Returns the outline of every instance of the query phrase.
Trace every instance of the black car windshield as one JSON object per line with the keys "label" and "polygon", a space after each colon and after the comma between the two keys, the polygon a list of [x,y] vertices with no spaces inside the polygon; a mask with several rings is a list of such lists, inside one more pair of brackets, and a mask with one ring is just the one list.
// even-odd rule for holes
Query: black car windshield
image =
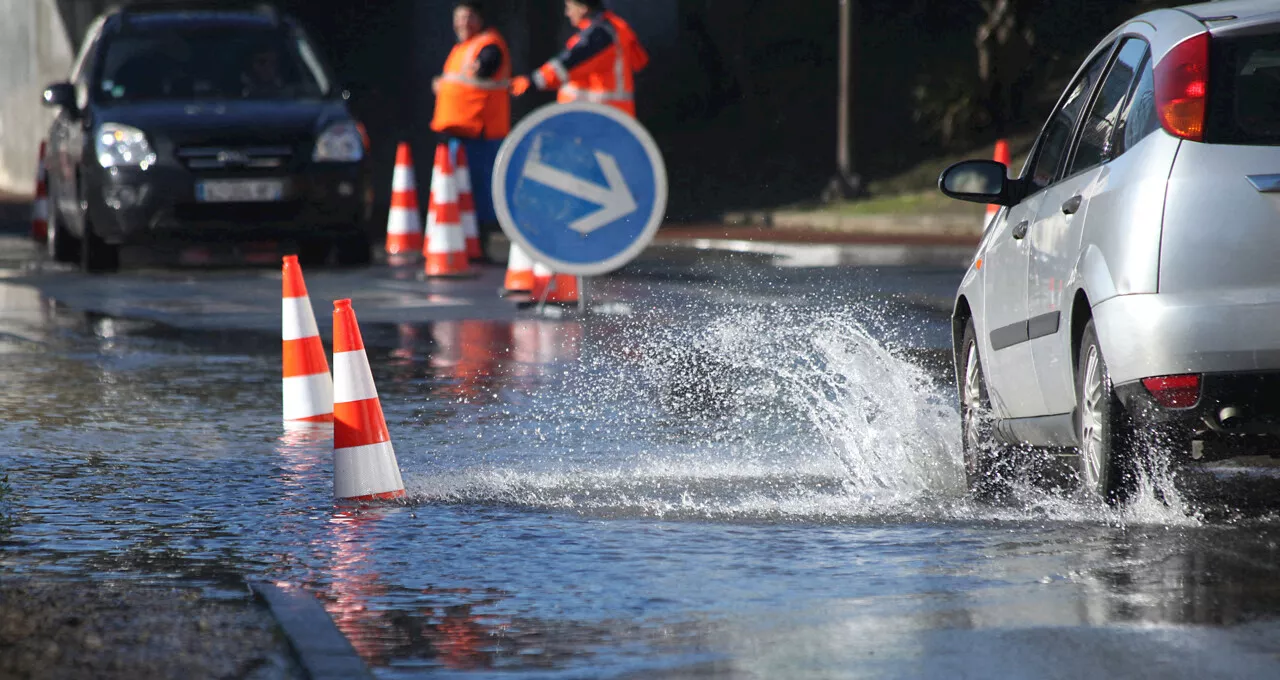
{"label": "black car windshield", "polygon": [[314,52],[304,38],[281,29],[235,26],[120,33],[109,38],[100,57],[95,97],[100,101],[115,102],[155,100],[197,100],[311,98],[327,96],[330,84]]}

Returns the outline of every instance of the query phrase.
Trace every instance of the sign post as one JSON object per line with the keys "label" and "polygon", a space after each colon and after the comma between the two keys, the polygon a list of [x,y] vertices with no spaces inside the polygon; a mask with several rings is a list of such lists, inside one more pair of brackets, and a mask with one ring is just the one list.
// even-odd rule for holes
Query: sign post
{"label": "sign post", "polygon": [[493,173],[493,196],[498,221],[509,239],[526,250],[533,259],[555,272],[587,277],[611,272],[627,264],[651,242],[665,215],[668,191],[666,168],[661,154],[650,134],[636,119],[614,108],[592,103],[549,104],[529,114],[515,127],[499,149]]}

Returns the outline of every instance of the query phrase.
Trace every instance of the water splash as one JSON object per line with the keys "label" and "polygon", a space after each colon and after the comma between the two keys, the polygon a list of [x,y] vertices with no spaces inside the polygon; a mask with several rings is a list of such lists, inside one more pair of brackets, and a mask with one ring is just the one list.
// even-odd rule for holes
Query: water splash
{"label": "water splash", "polygon": [[836,312],[773,305],[728,313],[679,314],[693,323],[669,322],[673,315],[644,317],[586,349],[581,360],[550,373],[542,386],[497,408],[507,417],[488,412],[473,416],[487,426],[482,463],[471,450],[457,459],[437,459],[424,475],[412,470],[406,480],[414,497],[434,502],[487,503],[567,510],[599,515],[817,521],[899,518],[1086,521],[1116,524],[1182,524],[1199,521],[1176,491],[1167,468],[1152,469],[1132,503],[1117,510],[1083,500],[1070,489],[1049,489],[1019,480],[1012,504],[994,508],[971,502],[966,492],[952,376],[924,368],[874,331],[876,313],[852,307]]}

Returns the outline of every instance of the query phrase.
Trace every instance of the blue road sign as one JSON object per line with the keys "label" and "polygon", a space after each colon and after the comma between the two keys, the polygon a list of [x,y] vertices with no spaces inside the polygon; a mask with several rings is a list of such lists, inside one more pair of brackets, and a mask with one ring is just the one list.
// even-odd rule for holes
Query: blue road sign
{"label": "blue road sign", "polygon": [[525,249],[533,259],[558,272],[581,275],[598,275],[622,267],[648,245],[662,222],[666,207],[668,186],[665,165],[655,142],[638,120],[613,108],[591,102],[546,105],[524,118],[501,145],[493,172],[493,198],[498,220],[507,237]]}

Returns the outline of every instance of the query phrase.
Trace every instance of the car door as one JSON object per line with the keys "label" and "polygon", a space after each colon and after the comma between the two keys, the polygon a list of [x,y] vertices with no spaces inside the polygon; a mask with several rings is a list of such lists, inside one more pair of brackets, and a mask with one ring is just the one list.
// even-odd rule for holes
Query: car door
{"label": "car door", "polygon": [[1032,367],[1032,354],[1025,340],[1029,263],[1029,246],[1021,234],[1035,217],[1043,198],[1043,194],[1036,194],[1000,212],[992,225],[989,243],[982,256],[983,286],[983,324],[979,330],[984,336],[983,367],[993,408],[1001,418],[1017,418],[1035,415],[1042,407],[1036,374]]}
{"label": "car door", "polygon": [[1101,53],[1087,73],[1102,85],[1095,87],[1091,98],[1079,100],[1085,113],[1077,124],[1059,178],[1044,190],[1045,198],[1028,236],[1031,251],[1028,332],[1036,372],[1048,415],[1068,414],[1075,406],[1075,373],[1064,321],[1064,291],[1077,265],[1091,198],[1105,183],[1108,162],[1112,157],[1114,132],[1148,50],[1146,42],[1138,37],[1124,38],[1113,56],[1108,52]]}
{"label": "car door", "polygon": [[1080,113],[1093,90],[1110,52],[1100,48],[1083,72],[1072,83],[1050,117],[1035,144],[1021,181],[1027,197],[1003,213],[984,256],[984,317],[987,346],[984,363],[994,408],[1006,419],[1048,415],[1029,340],[1031,264],[1033,257],[1028,235],[1046,200],[1047,188],[1059,178]]}

